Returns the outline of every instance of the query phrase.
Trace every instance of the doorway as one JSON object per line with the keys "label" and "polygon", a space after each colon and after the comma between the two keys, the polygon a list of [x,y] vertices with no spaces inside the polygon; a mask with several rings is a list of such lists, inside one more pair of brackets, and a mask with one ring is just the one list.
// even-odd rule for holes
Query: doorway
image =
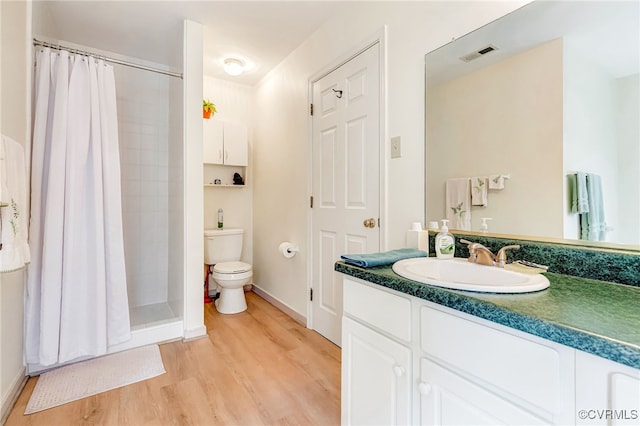
{"label": "doorway", "polygon": [[342,278],[334,269],[334,263],[345,253],[368,253],[380,250],[381,175],[382,142],[381,119],[381,89],[380,42],[378,41],[368,47],[311,83],[312,115],[312,185],[311,241],[312,246],[309,326],[337,345],[341,345],[342,299]]}

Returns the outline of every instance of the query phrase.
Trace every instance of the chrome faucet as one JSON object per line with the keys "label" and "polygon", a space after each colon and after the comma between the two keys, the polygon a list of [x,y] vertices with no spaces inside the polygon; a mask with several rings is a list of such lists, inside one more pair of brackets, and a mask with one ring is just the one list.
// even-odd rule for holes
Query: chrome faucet
{"label": "chrome faucet", "polygon": [[519,249],[520,245],[509,245],[502,247],[495,256],[488,248],[481,244],[463,239],[459,241],[468,245],[469,255],[468,262],[477,263],[490,266],[496,266],[504,268],[507,263],[507,250],[515,249]]}

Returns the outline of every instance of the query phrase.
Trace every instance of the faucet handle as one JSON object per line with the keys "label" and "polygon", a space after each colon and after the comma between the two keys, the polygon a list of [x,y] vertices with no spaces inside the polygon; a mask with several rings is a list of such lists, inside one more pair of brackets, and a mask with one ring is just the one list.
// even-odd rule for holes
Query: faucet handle
{"label": "faucet handle", "polygon": [[477,261],[477,251],[478,249],[482,249],[486,250],[491,257],[493,257],[489,249],[480,243],[474,242],[469,241],[465,239],[459,239],[460,242],[468,245],[469,255],[468,261],[476,263]]}
{"label": "faucet handle", "polygon": [[496,260],[498,264],[498,266],[504,268],[507,262],[507,258],[506,251],[512,249],[516,249],[514,250],[520,249],[520,245],[508,245],[503,247],[497,252],[496,256]]}

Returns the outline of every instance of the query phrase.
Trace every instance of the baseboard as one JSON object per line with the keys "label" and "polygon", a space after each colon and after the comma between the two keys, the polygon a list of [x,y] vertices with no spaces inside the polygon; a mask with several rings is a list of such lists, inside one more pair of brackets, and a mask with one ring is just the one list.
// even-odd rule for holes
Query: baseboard
{"label": "baseboard", "polygon": [[254,283],[253,286],[252,291],[276,307],[292,318],[294,320],[306,328],[307,326],[307,322],[306,317],[295,310],[288,305],[259,287]]}
{"label": "baseboard", "polygon": [[14,379],[12,384],[7,394],[2,396],[2,403],[0,409],[0,425],[3,425],[7,419],[13,407],[26,383],[28,379],[28,376],[26,376],[26,369],[23,367],[19,372]]}
{"label": "baseboard", "polygon": [[184,332],[184,336],[183,341],[187,342],[188,341],[198,339],[207,336],[207,333],[206,326],[202,325],[202,326],[192,329],[185,329]]}

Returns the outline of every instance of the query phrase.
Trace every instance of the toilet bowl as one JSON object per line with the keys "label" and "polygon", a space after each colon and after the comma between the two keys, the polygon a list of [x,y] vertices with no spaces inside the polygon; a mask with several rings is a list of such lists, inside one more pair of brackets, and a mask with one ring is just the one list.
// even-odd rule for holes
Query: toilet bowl
{"label": "toilet bowl", "polygon": [[212,277],[220,290],[220,296],[215,302],[216,309],[221,313],[226,314],[232,314],[246,311],[247,307],[243,286],[251,280],[252,274],[251,265],[243,262],[234,261],[215,264],[212,273]]}
{"label": "toilet bowl", "polygon": [[211,276],[219,289],[221,294],[215,303],[216,310],[224,314],[232,314],[241,312],[247,309],[243,286],[249,282],[252,276],[252,265],[240,261],[243,239],[243,230],[238,228],[230,228],[228,229],[218,229],[204,230],[204,255],[205,264],[213,266]]}

